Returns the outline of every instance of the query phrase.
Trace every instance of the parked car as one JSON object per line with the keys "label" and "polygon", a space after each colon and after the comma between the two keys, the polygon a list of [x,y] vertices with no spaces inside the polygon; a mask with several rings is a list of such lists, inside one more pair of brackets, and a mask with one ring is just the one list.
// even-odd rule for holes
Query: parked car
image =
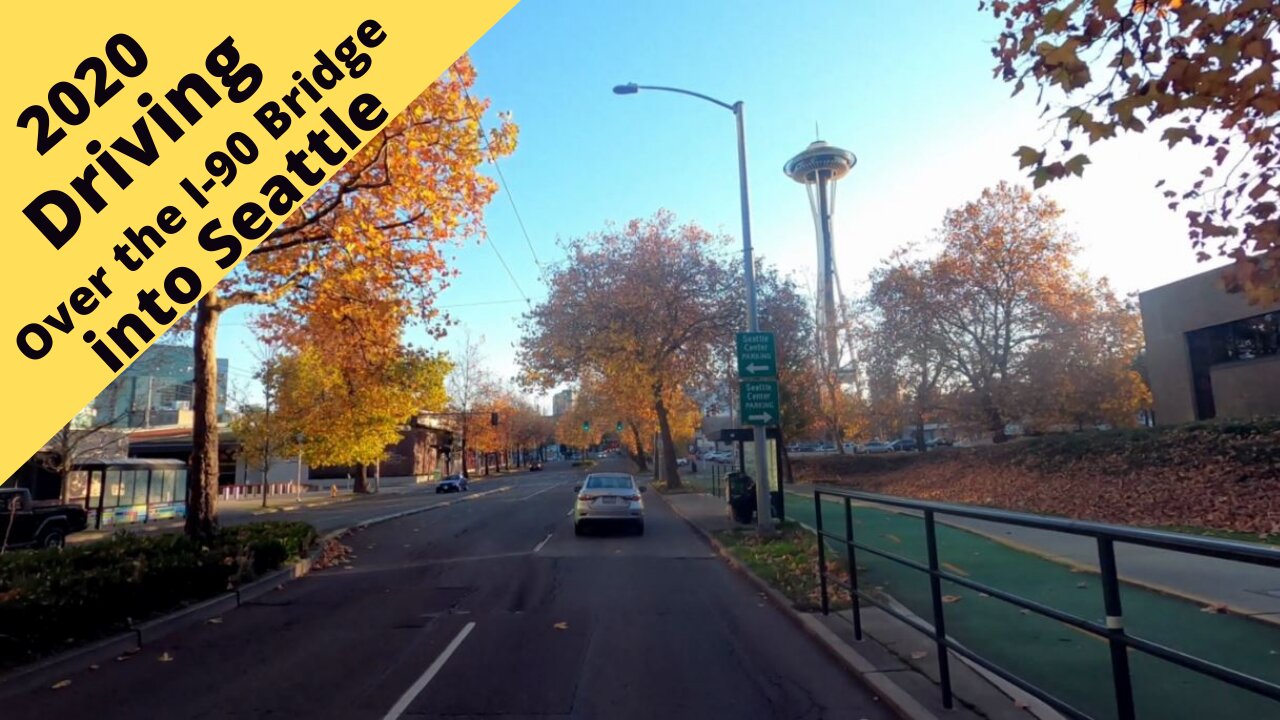
{"label": "parked car", "polygon": [[468,489],[467,479],[460,474],[455,474],[444,477],[437,485],[435,491],[437,494],[444,493],[462,492]]}
{"label": "parked car", "polygon": [[868,454],[882,454],[889,453],[894,451],[892,444],[884,441],[877,440],[866,443],[862,447],[862,452]]}
{"label": "parked car", "polygon": [[945,438],[932,438],[926,442],[926,448],[949,447],[953,445],[952,440]]}
{"label": "parked car", "polygon": [[76,505],[34,503],[28,489],[0,489],[0,541],[7,537],[6,548],[63,548],[67,536],[85,529],[87,525],[87,512],[83,507]]}
{"label": "parked car", "polygon": [[892,449],[899,452],[914,451],[918,449],[918,445],[915,439],[901,438],[891,443]]}
{"label": "parked car", "polygon": [[681,457],[676,459],[676,466],[687,466],[689,462],[687,458]]}
{"label": "parked car", "polygon": [[542,462],[534,461],[530,463],[528,470],[532,472],[535,471],[542,471],[543,467]]}
{"label": "parked car", "polygon": [[628,527],[637,535],[644,535],[644,506],[641,495],[646,488],[638,485],[632,475],[621,473],[592,473],[587,476],[583,484],[575,486],[576,497],[573,511],[575,535],[584,535],[589,523],[593,525],[601,524],[615,526],[622,525]]}

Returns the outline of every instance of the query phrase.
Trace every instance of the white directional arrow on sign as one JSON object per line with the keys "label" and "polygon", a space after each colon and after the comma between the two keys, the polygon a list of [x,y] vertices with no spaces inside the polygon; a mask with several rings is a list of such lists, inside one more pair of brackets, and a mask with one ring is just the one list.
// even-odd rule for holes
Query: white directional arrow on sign
{"label": "white directional arrow on sign", "polygon": [[745,368],[749,373],[753,375],[765,372],[771,370],[773,366],[767,365],[757,365],[752,363],[745,366]]}
{"label": "white directional arrow on sign", "polygon": [[747,421],[756,422],[767,424],[774,418],[767,411],[766,413],[748,416]]}

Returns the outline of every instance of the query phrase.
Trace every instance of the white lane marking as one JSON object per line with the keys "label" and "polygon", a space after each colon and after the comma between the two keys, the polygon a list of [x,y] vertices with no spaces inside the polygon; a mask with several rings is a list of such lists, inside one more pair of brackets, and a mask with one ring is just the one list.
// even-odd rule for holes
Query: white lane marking
{"label": "white lane marking", "polygon": [[552,537],[553,533],[548,533],[548,535],[531,551],[535,554],[539,552],[547,543]]}
{"label": "white lane marking", "polygon": [[570,508],[566,515],[567,516],[573,515],[574,511],[574,509],[572,508]]}
{"label": "white lane marking", "polygon": [[476,625],[474,620],[466,624],[459,633],[427,669],[399,699],[393,707],[383,716],[383,720],[397,720],[440,670]]}
{"label": "white lane marking", "polygon": [[566,483],[557,483],[548,487],[525,496],[509,498],[505,499],[508,501],[519,501],[526,500],[546,492],[563,486]]}

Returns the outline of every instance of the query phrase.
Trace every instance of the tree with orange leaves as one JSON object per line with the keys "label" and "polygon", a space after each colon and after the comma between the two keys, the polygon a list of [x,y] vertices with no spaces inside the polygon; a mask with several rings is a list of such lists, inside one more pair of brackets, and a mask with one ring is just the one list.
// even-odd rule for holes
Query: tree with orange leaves
{"label": "tree with orange leaves", "polygon": [[1201,260],[1209,260],[1211,251],[1237,261],[1229,275],[1235,287],[1247,291],[1251,299],[1266,302],[1280,297],[1280,157],[1280,51],[1275,36],[1280,6],[1269,0],[999,0],[979,3],[1005,22],[994,49],[997,77],[1015,84],[1015,95],[1029,83],[1039,86],[1038,104],[1057,117],[1061,149],[1023,146],[1015,154],[1038,188],[1046,182],[1084,173],[1090,158],[1072,148],[1078,138],[1093,144],[1124,132],[1141,133],[1153,127],[1168,146],[1189,145],[1202,149],[1205,166],[1180,190],[1163,190],[1171,210],[1184,209],[1192,246]]}
{"label": "tree with orange leaves", "polygon": [[693,224],[679,226],[671,213],[663,211],[646,220],[632,220],[624,226],[567,242],[565,262],[547,270],[548,298],[524,316],[525,340],[518,355],[528,383],[548,387],[595,373],[610,383],[624,381],[641,386],[657,420],[662,451],[661,479],[671,487],[680,486],[672,411],[686,390],[712,363],[715,350],[732,344],[732,333],[743,317],[741,287],[733,259],[721,250],[728,242]]}
{"label": "tree with orange leaves", "polygon": [[[396,308],[390,315],[396,321],[415,315],[437,335],[444,333],[433,299],[451,275],[440,249],[441,243],[482,234],[482,212],[496,188],[478,169],[492,157],[506,155],[514,149],[517,129],[505,116],[496,128],[484,132],[479,121],[489,102],[470,98],[469,92],[476,75],[468,58],[463,57],[397,116],[310,199],[252,249],[243,263],[198,302],[194,324],[195,370],[193,447],[185,529],[192,536],[208,536],[215,528],[215,502],[218,471],[215,344],[219,317],[231,307],[250,304],[271,306],[275,314],[303,317],[349,302],[342,290],[360,284],[381,290],[375,297],[380,306]],[[364,317],[376,322],[376,313],[365,313]],[[332,276],[342,277],[339,283],[326,282]]]}
{"label": "tree with orange leaves", "polygon": [[867,304],[872,313],[874,343],[868,355],[880,395],[899,393],[921,440],[927,416],[940,412],[970,415],[1001,440],[1007,422],[1024,420],[1040,424],[1133,424],[1146,390],[1131,368],[1143,341],[1133,305],[1118,300],[1105,281],[1089,282],[1074,266],[1076,242],[1060,225],[1061,209],[1054,203],[1005,182],[946,214],[938,240],[941,246],[936,256],[914,259],[903,253],[875,272]]}

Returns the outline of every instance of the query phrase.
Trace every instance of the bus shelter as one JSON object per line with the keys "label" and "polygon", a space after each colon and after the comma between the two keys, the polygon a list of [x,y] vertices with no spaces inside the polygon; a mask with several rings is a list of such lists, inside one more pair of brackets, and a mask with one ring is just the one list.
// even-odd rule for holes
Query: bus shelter
{"label": "bus shelter", "polygon": [[180,460],[147,458],[119,458],[89,461],[76,464],[63,486],[61,499],[64,503],[80,505],[87,509],[89,526],[99,529],[107,526],[185,517],[188,465]]}
{"label": "bus shelter", "polygon": [[721,430],[718,438],[719,442],[733,445],[737,458],[737,466],[743,474],[758,482],[763,477],[768,482],[773,516],[780,520],[785,518],[785,504],[780,471],[783,461],[780,429],[776,427],[766,427],[766,435],[768,466],[762,474],[756,467],[756,454],[754,448],[754,435],[753,428],[726,428]]}

